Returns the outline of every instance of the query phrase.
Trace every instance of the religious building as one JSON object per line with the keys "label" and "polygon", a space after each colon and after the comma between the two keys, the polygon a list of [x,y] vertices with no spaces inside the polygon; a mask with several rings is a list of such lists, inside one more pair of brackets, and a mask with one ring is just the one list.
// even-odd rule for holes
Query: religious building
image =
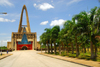
{"label": "religious building", "polygon": [[[8,49],[19,50],[30,50],[39,49],[40,47],[39,41],[38,43],[37,40],[37,33],[35,32],[31,32],[29,21],[27,9],[25,5],[24,5],[22,9],[20,20],[19,25],[18,32],[12,32],[11,41],[12,42],[7,42],[7,47]],[[23,14],[24,8],[26,12],[26,15],[27,25],[22,25]]]}

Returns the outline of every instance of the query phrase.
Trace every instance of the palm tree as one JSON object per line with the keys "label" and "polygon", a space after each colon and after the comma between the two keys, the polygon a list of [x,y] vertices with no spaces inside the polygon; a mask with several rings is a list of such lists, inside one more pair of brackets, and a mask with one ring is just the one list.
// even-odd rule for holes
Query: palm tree
{"label": "palm tree", "polygon": [[95,37],[99,35],[100,35],[100,29],[99,31],[100,27],[100,8],[96,9],[98,7],[95,7],[96,11],[95,9],[95,14],[93,19],[94,23],[93,21],[94,25],[94,32],[95,38],[94,36],[95,41],[94,39],[93,41],[95,45],[95,57],[97,57],[97,46],[99,45],[98,42],[99,40],[96,38]]}
{"label": "palm tree", "polygon": [[88,13],[84,12],[79,13],[81,14],[75,16],[76,19],[77,17],[78,22],[76,27],[80,30],[79,32],[84,35],[87,35],[85,34],[89,35],[90,39],[89,37],[90,41],[91,51],[91,57],[93,60],[94,56],[93,44],[93,40],[95,37],[95,31],[94,33],[95,29],[94,25],[93,21],[94,23],[94,18],[95,12],[97,8],[96,6],[94,9],[91,9],[90,14],[89,16]]}
{"label": "palm tree", "polygon": [[40,42],[44,44],[42,45],[45,45],[45,53],[46,51],[46,36],[45,38],[46,33],[44,32],[40,37]]}
{"label": "palm tree", "polygon": [[[71,44],[72,51],[72,55],[74,52],[74,48],[73,41],[74,43],[73,38],[74,40],[73,36],[74,38],[73,34],[74,36],[73,31],[73,27],[75,23],[73,20],[72,18],[72,21],[69,20],[65,22],[64,27],[65,28],[67,29],[65,29],[67,32],[66,31],[64,37],[67,37],[67,40],[69,44]],[[69,45],[68,44],[68,46],[69,46]]]}
{"label": "palm tree", "polygon": [[[61,49],[64,50],[63,48],[64,36],[64,29],[62,29],[59,33],[58,37],[59,43],[59,53],[61,56]],[[62,49],[61,47],[62,45]]]}
{"label": "palm tree", "polygon": [[95,30],[94,25],[93,21],[94,23],[94,18],[97,7],[96,7],[92,9],[91,8],[90,15],[91,13],[89,20],[90,18],[90,20],[89,24],[90,22],[89,26],[90,30],[89,32],[90,38],[90,42],[91,54],[91,58],[94,59],[95,58],[93,45],[93,41],[95,37],[95,31],[94,33]]}
{"label": "palm tree", "polygon": [[54,26],[51,30],[51,37],[53,41],[54,45],[54,54],[56,54],[56,39],[58,38],[58,34],[60,30],[60,27],[58,26]]}
{"label": "palm tree", "polygon": [[50,28],[46,28],[45,30],[46,32],[46,36],[45,34],[46,38],[46,41],[47,45],[48,53],[50,53],[50,47],[49,47],[51,35],[51,29]]}

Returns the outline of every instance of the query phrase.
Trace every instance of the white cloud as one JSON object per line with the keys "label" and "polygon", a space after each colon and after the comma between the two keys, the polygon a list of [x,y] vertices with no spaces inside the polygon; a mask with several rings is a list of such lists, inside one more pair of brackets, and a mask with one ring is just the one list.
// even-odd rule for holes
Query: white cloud
{"label": "white cloud", "polygon": [[8,42],[12,40],[3,40],[1,41],[0,42],[4,43],[2,42]]}
{"label": "white cloud", "polygon": [[[1,44],[2,43],[2,46],[7,46],[7,42],[11,42],[11,40],[1,40],[0,43]],[[1,46],[1,45],[0,45],[0,46]]]}
{"label": "white cloud", "polygon": [[64,24],[66,20],[60,19],[59,20],[55,20],[51,21],[50,27],[51,26],[59,25],[60,26]]}
{"label": "white cloud", "polygon": [[45,25],[49,22],[47,21],[43,21],[45,22],[41,22],[40,25]]}
{"label": "white cloud", "polygon": [[8,14],[0,14],[0,16],[8,16]]}
{"label": "white cloud", "polygon": [[48,3],[44,3],[37,5],[36,3],[34,4],[33,5],[33,6],[41,10],[45,11],[49,9],[54,8],[53,6]]}
{"label": "white cloud", "polygon": [[17,13],[10,13],[6,14],[1,14],[0,17],[9,18],[7,17],[15,19],[19,19],[21,14]]}
{"label": "white cloud", "polygon": [[69,5],[70,5],[76,2],[79,2],[83,0],[71,0],[71,1],[66,4]]}
{"label": "white cloud", "polygon": [[53,2],[53,0],[50,1]]}
{"label": "white cloud", "polygon": [[14,18],[13,20],[12,20],[1,18],[0,17],[0,22],[15,22]]}
{"label": "white cloud", "polygon": [[10,2],[8,1],[10,0],[0,0],[0,5],[5,6],[12,6],[14,5]]}
{"label": "white cloud", "polygon": [[71,16],[70,13],[69,16]]}

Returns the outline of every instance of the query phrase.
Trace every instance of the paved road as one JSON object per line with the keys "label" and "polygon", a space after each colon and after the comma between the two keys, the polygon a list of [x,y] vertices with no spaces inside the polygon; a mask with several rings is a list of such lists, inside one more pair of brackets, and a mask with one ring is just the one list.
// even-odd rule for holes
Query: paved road
{"label": "paved road", "polygon": [[85,66],[84,66],[77,64],[65,61],[53,58],[41,55],[37,54],[37,51],[15,51],[12,53],[14,54],[1,60],[0,61],[0,67],[87,67]]}

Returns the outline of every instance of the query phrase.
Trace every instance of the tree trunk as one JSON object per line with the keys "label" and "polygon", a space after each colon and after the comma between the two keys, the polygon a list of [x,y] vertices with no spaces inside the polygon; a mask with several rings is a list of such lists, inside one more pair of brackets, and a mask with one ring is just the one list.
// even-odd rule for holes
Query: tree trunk
{"label": "tree trunk", "polygon": [[89,53],[89,46],[87,49]]}
{"label": "tree trunk", "polygon": [[84,44],[84,53],[86,53],[86,49]]}
{"label": "tree trunk", "polygon": [[64,46],[64,53],[66,51],[65,44]]}
{"label": "tree trunk", "polygon": [[56,54],[56,44],[54,42],[54,54]]}
{"label": "tree trunk", "polygon": [[74,51],[73,42],[71,46],[72,46],[72,54],[74,54]]}
{"label": "tree trunk", "polygon": [[79,56],[79,45],[77,43],[77,36],[75,36],[76,46],[76,57]]}
{"label": "tree trunk", "polygon": [[95,44],[95,57],[97,57],[97,48]]}
{"label": "tree trunk", "polygon": [[82,54],[83,52],[83,45],[82,47]]}
{"label": "tree trunk", "polygon": [[64,45],[62,41],[62,45],[63,51],[64,53]]}
{"label": "tree trunk", "polygon": [[100,46],[99,48],[99,53],[100,51]]}
{"label": "tree trunk", "polygon": [[69,47],[67,45],[67,50],[69,54]]}
{"label": "tree trunk", "polygon": [[52,44],[51,42],[51,53],[53,53]]}
{"label": "tree trunk", "polygon": [[59,53],[61,56],[61,44],[59,44]]}
{"label": "tree trunk", "polygon": [[67,56],[69,52],[69,50],[68,45],[67,47]]}
{"label": "tree trunk", "polygon": [[91,51],[91,59],[94,59],[94,52],[93,45],[92,41],[90,41],[90,45]]}
{"label": "tree trunk", "polygon": [[46,44],[45,46],[45,54],[46,52]]}
{"label": "tree trunk", "polygon": [[48,42],[47,43],[47,48],[49,54],[50,52],[50,50]]}

